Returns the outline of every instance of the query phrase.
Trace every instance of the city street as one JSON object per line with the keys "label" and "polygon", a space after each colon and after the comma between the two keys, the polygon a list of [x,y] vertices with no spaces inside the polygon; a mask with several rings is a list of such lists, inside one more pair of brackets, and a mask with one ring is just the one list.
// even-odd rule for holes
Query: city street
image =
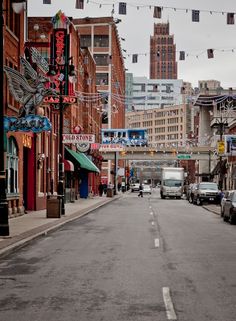
{"label": "city street", "polygon": [[236,262],[235,258],[236,226],[224,223],[220,216],[206,210],[200,206],[190,204],[185,200],[161,200],[158,189],[154,189],[152,195],[139,198],[137,193],[126,193],[121,198],[82,217],[75,221],[68,223],[56,231],[32,242],[23,248],[0,259],[0,321],[46,320],[55,321],[129,321],[161,321],[170,320],[193,321],[234,321],[236,309]]}

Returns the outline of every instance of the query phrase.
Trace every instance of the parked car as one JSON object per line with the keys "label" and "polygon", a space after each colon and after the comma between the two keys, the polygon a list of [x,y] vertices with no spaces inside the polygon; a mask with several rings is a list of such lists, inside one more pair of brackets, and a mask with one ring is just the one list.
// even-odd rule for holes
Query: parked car
{"label": "parked car", "polygon": [[131,185],[131,192],[135,192],[139,191],[139,187],[140,183],[134,183],[132,184]]}
{"label": "parked car", "polygon": [[143,187],[143,193],[151,194],[152,192],[150,185],[146,184],[144,184]]}
{"label": "parked car", "polygon": [[216,183],[210,182],[202,182],[198,184],[197,185],[193,192],[193,203],[199,205],[200,205],[204,202],[211,203],[220,204],[220,192]]}
{"label": "parked car", "polygon": [[221,217],[223,217],[224,208],[226,201],[227,198],[229,198],[229,195],[235,191],[233,190],[228,190],[230,191],[225,191],[223,197],[221,199],[221,205],[220,203],[221,209]]}
{"label": "parked car", "polygon": [[225,202],[223,210],[223,217],[224,221],[229,221],[230,224],[234,224],[236,221],[236,191],[233,191],[233,192],[229,194],[225,201]]}

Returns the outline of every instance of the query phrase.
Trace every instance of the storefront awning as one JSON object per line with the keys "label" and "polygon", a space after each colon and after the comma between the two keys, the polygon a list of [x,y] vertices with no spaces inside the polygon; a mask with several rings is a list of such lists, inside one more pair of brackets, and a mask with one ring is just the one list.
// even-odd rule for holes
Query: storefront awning
{"label": "storefront awning", "polygon": [[65,147],[65,149],[68,153],[73,159],[74,160],[78,163],[80,167],[87,170],[91,172],[95,172],[99,173],[100,171],[97,167],[85,154],[81,153],[79,153],[70,149],[67,147]]}
{"label": "storefront awning", "polygon": [[64,170],[67,171],[74,171],[74,164],[70,161],[68,160],[64,160]]}

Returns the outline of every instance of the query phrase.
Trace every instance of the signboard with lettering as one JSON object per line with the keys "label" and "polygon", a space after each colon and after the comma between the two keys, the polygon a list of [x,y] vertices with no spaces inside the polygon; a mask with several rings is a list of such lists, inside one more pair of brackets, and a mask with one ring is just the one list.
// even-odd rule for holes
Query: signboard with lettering
{"label": "signboard with lettering", "polygon": [[[73,96],[61,96],[62,98],[62,103],[65,104],[76,104],[78,102],[78,98]],[[43,101],[44,103],[55,104],[59,104],[60,102],[60,97],[58,96],[48,96],[46,97],[45,97]]]}
{"label": "signboard with lettering", "polygon": [[179,159],[191,159],[191,155],[189,154],[178,154],[177,157]]}
{"label": "signboard with lettering", "polygon": [[123,151],[125,150],[124,146],[123,146],[120,144],[101,144],[99,150],[101,152],[114,152]]}
{"label": "signboard with lettering", "polygon": [[27,115],[29,116],[19,118],[15,117],[9,117],[5,116],[4,119],[4,129],[6,132],[10,131],[14,131],[31,132],[38,133],[44,131],[49,131],[53,128],[48,118],[37,115]]}
{"label": "signboard with lettering", "polygon": [[76,144],[83,143],[94,143],[95,141],[95,135],[91,134],[63,134],[63,141],[61,142],[66,143]]}
{"label": "signboard with lettering", "polygon": [[225,142],[223,141],[218,141],[217,145],[218,147],[218,154],[224,154],[225,152]]}

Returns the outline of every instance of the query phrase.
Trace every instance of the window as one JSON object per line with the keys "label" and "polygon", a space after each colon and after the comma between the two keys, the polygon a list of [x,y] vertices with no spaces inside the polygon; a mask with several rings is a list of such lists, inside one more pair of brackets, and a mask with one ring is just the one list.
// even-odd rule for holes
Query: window
{"label": "window", "polygon": [[16,14],[13,10],[11,2],[9,1],[7,5],[9,7],[6,10],[6,24],[9,29],[19,38],[20,34],[20,20],[21,16],[20,14]]}
{"label": "window", "polygon": [[108,57],[110,57],[106,54],[94,54],[94,59],[97,65],[100,66],[107,66],[108,64]]}
{"label": "window", "polygon": [[96,84],[97,86],[101,86],[108,85],[108,73],[97,73],[96,76]]}
{"label": "window", "polygon": [[109,47],[109,36],[107,35],[95,35],[94,38],[94,47]]}
{"label": "window", "polygon": [[8,141],[7,152],[7,167],[6,171],[7,189],[7,193],[10,194],[14,194],[18,193],[18,149],[17,144],[14,137],[10,137]]}
{"label": "window", "polygon": [[82,35],[80,38],[80,46],[83,47],[91,47],[91,36],[89,35]]}

